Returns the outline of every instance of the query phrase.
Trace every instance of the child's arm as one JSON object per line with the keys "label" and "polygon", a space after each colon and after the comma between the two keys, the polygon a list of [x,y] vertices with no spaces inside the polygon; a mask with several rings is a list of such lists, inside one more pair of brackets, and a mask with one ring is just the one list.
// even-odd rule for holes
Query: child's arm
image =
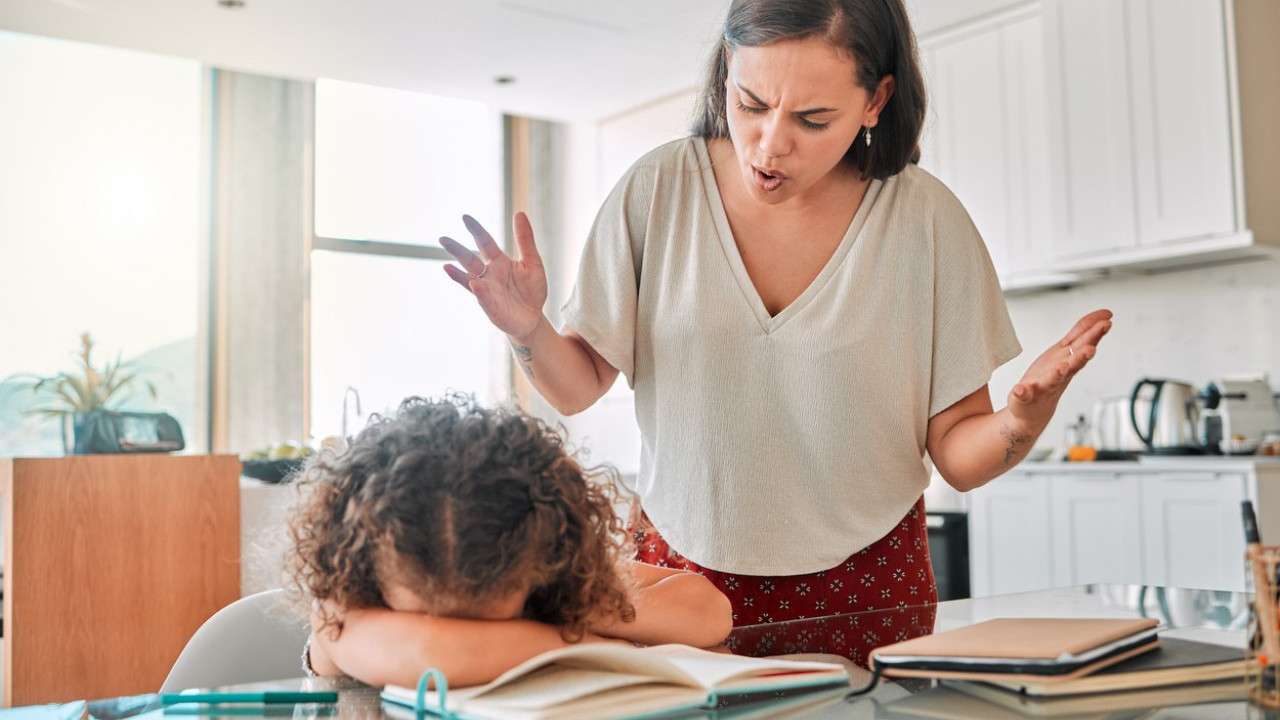
{"label": "child's arm", "polygon": [[633,562],[630,570],[638,588],[632,599],[636,610],[635,621],[624,622],[616,618],[591,623],[590,630],[601,635],[623,639],[646,645],[669,643],[679,643],[700,647],[711,647],[723,642],[732,628],[732,608],[728,598],[704,577],[696,573]]}
{"label": "child's arm", "polygon": [[[321,675],[342,673],[373,686],[392,684],[414,687],[425,670],[435,668],[444,672],[452,687],[487,683],[514,666],[543,652],[566,646],[556,627],[525,620],[479,620],[439,617],[413,612],[371,608],[342,610],[343,630],[335,639],[331,628],[322,629],[318,613],[312,613],[311,665]],[[589,634],[583,641],[601,640]]]}

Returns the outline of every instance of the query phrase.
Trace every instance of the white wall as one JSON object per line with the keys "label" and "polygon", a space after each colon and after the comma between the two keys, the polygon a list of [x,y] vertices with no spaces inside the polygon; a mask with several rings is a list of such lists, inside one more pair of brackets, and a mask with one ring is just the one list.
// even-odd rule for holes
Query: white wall
{"label": "white wall", "polygon": [[1009,297],[1008,304],[1025,353],[996,373],[991,384],[993,399],[1000,407],[1006,394],[1035,356],[1061,337],[1081,314],[1102,306],[1116,313],[1113,328],[1100,346],[1098,356],[1074,380],[1063,397],[1053,423],[1042,439],[1042,445],[1059,444],[1065,425],[1078,413],[1088,413],[1095,398],[1128,393],[1140,377],[1167,377],[1188,381],[1199,387],[1219,375],[1263,370],[1270,374],[1273,387],[1280,386],[1280,259],[1181,270],[1158,274],[1111,278],[1073,289]]}

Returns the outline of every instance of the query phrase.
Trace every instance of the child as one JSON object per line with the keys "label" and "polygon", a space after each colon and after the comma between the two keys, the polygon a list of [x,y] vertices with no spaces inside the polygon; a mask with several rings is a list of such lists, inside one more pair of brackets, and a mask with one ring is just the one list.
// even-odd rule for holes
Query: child
{"label": "child", "polygon": [[294,586],[311,602],[312,633],[305,662],[319,675],[345,674],[371,685],[414,685],[424,669],[439,668],[455,687],[487,682],[531,656],[576,642],[680,643],[709,647],[722,643],[732,627],[729,600],[701,575],[638,563],[628,559],[626,537],[612,504],[615,491],[568,456],[560,436],[541,421],[512,411],[482,408],[462,397],[442,401],[408,398],[393,417],[375,419],[342,454],[323,453],[306,468],[299,484],[302,494],[289,525],[293,546],[287,562]]}

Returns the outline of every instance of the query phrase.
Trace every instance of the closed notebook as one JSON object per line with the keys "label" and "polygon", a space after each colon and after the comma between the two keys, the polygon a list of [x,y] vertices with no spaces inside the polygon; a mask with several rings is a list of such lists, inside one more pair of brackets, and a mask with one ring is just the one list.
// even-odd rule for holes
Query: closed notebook
{"label": "closed notebook", "polygon": [[[1033,681],[1010,682],[1006,681],[989,682],[1006,692],[1014,692],[1025,696],[1044,697],[1110,692],[1226,680],[1240,681],[1244,676],[1247,667],[1243,648],[1178,638],[1162,638],[1158,648],[1112,665],[1085,676],[1061,682],[1046,683]],[[974,684],[956,681],[956,687]],[[1243,682],[1238,682],[1239,688],[1243,693]]]}
{"label": "closed notebook", "polygon": [[1084,676],[1103,668],[1158,647],[1157,621],[1152,619],[1075,618],[1002,618],[979,623],[878,648],[871,653],[874,666],[888,677],[920,677],[1033,682],[1048,684]]}

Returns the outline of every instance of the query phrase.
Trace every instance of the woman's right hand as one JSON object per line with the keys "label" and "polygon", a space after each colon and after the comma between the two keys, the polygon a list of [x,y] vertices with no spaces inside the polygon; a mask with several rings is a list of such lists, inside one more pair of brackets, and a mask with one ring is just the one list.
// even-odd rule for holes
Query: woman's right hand
{"label": "woman's right hand", "polygon": [[494,326],[518,342],[530,336],[544,320],[543,308],[548,296],[546,272],[536,248],[532,229],[526,214],[518,211],[513,219],[518,258],[514,260],[503,251],[488,232],[472,217],[464,215],[462,221],[475,240],[479,255],[447,236],[440,239],[441,246],[457,260],[458,265],[446,264],[445,271],[449,277],[472,293]]}

